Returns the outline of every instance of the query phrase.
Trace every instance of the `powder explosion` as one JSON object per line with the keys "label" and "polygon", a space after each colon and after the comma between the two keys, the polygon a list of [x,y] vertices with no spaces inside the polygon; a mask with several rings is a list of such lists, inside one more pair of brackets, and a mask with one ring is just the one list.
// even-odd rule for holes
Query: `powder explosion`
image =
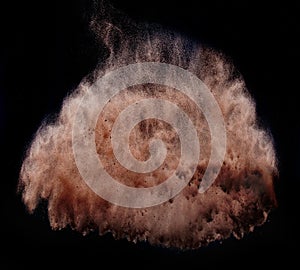
{"label": "powder explosion", "polygon": [[[276,204],[272,178],[277,174],[276,159],[271,136],[257,125],[254,103],[246,89],[243,80],[221,54],[197,44],[175,33],[163,30],[156,26],[134,25],[125,19],[126,24],[113,24],[106,14],[106,10],[100,10],[90,23],[99,41],[105,44],[109,51],[109,56],[105,62],[100,62],[97,69],[80,83],[75,92],[65,99],[60,114],[54,124],[43,124],[37,133],[28,151],[20,173],[19,189],[22,193],[24,202],[30,213],[35,210],[41,199],[48,200],[48,214],[52,229],[60,229],[68,226],[84,234],[97,229],[100,235],[110,232],[118,239],[123,238],[133,241],[147,240],[152,244],[187,249],[200,247],[213,241],[227,238],[232,235],[239,238],[265,222],[269,212]],[[129,147],[132,154],[137,160],[145,161],[149,159],[149,143],[153,138],[162,140],[167,150],[166,157],[161,166],[152,172],[138,173],[124,168],[115,157],[111,142],[111,133],[118,115],[127,107],[143,99],[160,98],[175,104],[182,109],[193,123],[198,135],[201,154],[196,167],[196,171],[186,187],[175,197],[161,204],[145,208],[131,208],[115,205],[99,197],[83,180],[75,161],[72,145],[72,130],[76,113],[81,100],[99,77],[122,66],[142,62],[160,62],[178,66],[193,73],[205,83],[217,101],[224,118],[227,140],[225,158],[217,179],[205,193],[199,193],[198,189],[209,161],[212,147],[209,126],[203,114],[189,98],[178,90],[164,85],[152,84],[144,84],[128,87],[113,97],[99,114],[95,128],[95,145],[98,157],[107,173],[124,185],[140,188],[152,187],[162,183],[173,173],[179,163],[181,142],[177,133],[171,125],[158,119],[146,119],[135,126],[131,131],[129,139]],[[87,170],[91,172],[96,169],[87,165]]]}

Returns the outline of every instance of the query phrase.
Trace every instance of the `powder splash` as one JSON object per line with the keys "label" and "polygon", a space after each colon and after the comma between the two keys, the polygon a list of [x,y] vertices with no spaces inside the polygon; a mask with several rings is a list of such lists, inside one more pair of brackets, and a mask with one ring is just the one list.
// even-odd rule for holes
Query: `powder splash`
{"label": "powder splash", "polygon": [[[174,32],[161,29],[157,26],[132,24],[126,17],[122,23],[115,23],[110,16],[103,17],[107,10],[100,9],[91,21],[91,27],[100,43],[104,44],[109,53],[105,61],[100,61],[96,70],[82,81],[76,90],[65,99],[60,113],[55,123],[44,123],[37,132],[21,168],[19,186],[25,204],[31,213],[35,210],[41,200],[47,200],[49,219],[52,229],[61,229],[68,226],[84,234],[96,230],[102,235],[110,231],[116,239],[125,238],[133,242],[146,240],[152,244],[185,249],[197,248],[216,240],[226,239],[232,235],[239,238],[265,222],[270,211],[276,204],[273,184],[273,180],[277,173],[275,153],[271,136],[257,124],[254,100],[250,96],[240,75],[238,75],[231,63],[220,53],[204,47]],[[146,161],[149,157],[149,143],[153,138],[162,140],[167,150],[166,158],[161,166],[152,172],[139,173],[128,170],[119,163],[114,154],[111,142],[111,132],[118,115],[127,107],[143,99],[158,98],[167,100],[181,108],[193,123],[198,134],[201,153],[194,175],[185,188],[175,197],[161,204],[150,207],[137,209],[119,206],[106,201],[93,192],[81,177],[75,162],[72,144],[72,130],[76,113],[82,99],[99,77],[122,66],[142,62],[157,62],[175,65],[191,72],[203,81],[215,98],[223,115],[227,137],[225,158],[218,177],[205,193],[199,193],[198,189],[209,161],[212,146],[210,130],[203,114],[187,96],[173,88],[167,86],[154,84],[144,84],[132,86],[115,95],[99,114],[95,129],[95,145],[98,157],[105,169],[114,179],[128,186],[140,188],[155,186],[164,182],[175,170],[180,158],[180,140],[172,125],[157,119],[148,119],[141,122],[132,129],[129,139],[129,147],[132,154],[137,160]],[[87,165],[87,170],[95,170]]]}

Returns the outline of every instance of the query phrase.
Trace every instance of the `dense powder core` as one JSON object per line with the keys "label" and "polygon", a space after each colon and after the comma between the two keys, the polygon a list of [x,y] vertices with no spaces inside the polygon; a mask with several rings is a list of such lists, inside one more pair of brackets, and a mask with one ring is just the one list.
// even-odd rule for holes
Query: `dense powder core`
{"label": "dense powder core", "polygon": [[[53,229],[60,229],[68,226],[84,234],[97,229],[100,235],[110,232],[117,238],[126,238],[132,241],[146,240],[153,244],[182,248],[196,248],[213,241],[227,238],[232,234],[238,238],[265,222],[269,212],[276,204],[273,186],[273,179],[277,172],[275,155],[271,136],[257,125],[254,102],[249,95],[241,78],[237,75],[232,66],[220,54],[197,45],[177,34],[148,29],[143,34],[125,37],[123,32],[110,24],[95,20],[92,24],[93,29],[111,51],[106,63],[100,63],[98,68],[88,79],[84,79],[75,92],[65,99],[60,113],[55,123],[45,124],[38,130],[22,166],[19,185],[23,195],[24,202],[30,212],[34,211],[42,199],[48,200],[48,211],[50,223]],[[166,180],[175,169],[180,158],[180,140],[172,126],[160,120],[150,119],[141,122],[132,131],[130,135],[129,147],[135,158],[146,161],[149,157],[149,139],[158,137],[165,143],[168,153],[164,163],[157,169],[150,173],[141,174],[124,169],[114,156],[111,144],[110,132],[119,113],[128,106],[142,99],[157,97],[173,102],[184,111],[192,121],[197,131],[201,152],[199,163],[196,172],[188,185],[174,198],[160,205],[141,209],[126,208],[109,203],[94,193],[86,184],[81,177],[75,163],[72,147],[72,126],[78,105],[86,92],[97,77],[126,64],[144,61],[161,62],[176,65],[188,70],[200,78],[208,87],[218,103],[223,114],[227,135],[227,151],[221,171],[213,185],[203,194],[198,193],[199,184],[208,163],[211,149],[209,128],[204,116],[190,99],[179,91],[165,86],[152,84],[138,85],[125,89],[109,101],[99,115],[95,131],[95,143],[98,156],[104,165],[106,171],[115,179],[126,185],[136,187],[145,187],[154,186]]]}

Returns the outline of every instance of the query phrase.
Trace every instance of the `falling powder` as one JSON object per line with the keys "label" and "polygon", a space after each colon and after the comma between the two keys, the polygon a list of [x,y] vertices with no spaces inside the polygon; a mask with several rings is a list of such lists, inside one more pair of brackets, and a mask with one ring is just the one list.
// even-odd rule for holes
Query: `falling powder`
{"label": "falling powder", "polygon": [[[270,211],[276,204],[273,184],[273,180],[277,173],[275,154],[271,136],[257,125],[255,105],[249,94],[241,77],[223,55],[170,31],[160,29],[158,26],[130,24],[126,18],[126,23],[113,23],[113,18],[103,17],[103,10],[97,10],[98,14],[91,20],[91,26],[98,40],[104,43],[109,52],[106,61],[101,61],[95,71],[82,81],[74,93],[65,99],[60,113],[55,123],[45,123],[37,132],[21,168],[19,186],[25,204],[30,212],[34,211],[42,199],[48,201],[48,214],[52,229],[60,229],[68,226],[84,234],[96,230],[102,235],[110,231],[116,239],[125,238],[131,241],[139,241],[146,240],[152,244],[187,249],[200,247],[216,240],[225,239],[232,235],[239,238],[265,222]],[[77,109],[82,99],[99,77],[122,66],[142,62],[160,62],[178,66],[194,74],[204,82],[215,98],[222,112],[225,124],[227,141],[225,158],[219,174],[213,184],[203,193],[199,193],[198,189],[209,160],[212,146],[210,130],[203,112],[183,93],[169,86],[153,84],[142,84],[129,87],[121,91],[110,100],[99,114],[95,128],[95,146],[98,157],[106,171],[117,181],[125,185],[138,188],[155,186],[164,182],[175,171],[180,159],[180,139],[174,128],[169,124],[158,119],[148,119],[141,122],[132,129],[129,139],[129,147],[132,154],[137,160],[146,161],[149,157],[149,141],[154,138],[163,140],[167,150],[166,158],[159,168],[151,172],[139,173],[128,170],[120,164],[114,154],[111,142],[111,132],[118,115],[128,106],[144,99],[157,98],[167,100],[181,108],[193,123],[199,136],[200,158],[193,176],[189,183],[177,196],[161,204],[144,208],[132,208],[115,205],[101,198],[83,180],[76,165],[72,145],[72,130]],[[92,171],[95,169],[87,165],[87,170]]]}

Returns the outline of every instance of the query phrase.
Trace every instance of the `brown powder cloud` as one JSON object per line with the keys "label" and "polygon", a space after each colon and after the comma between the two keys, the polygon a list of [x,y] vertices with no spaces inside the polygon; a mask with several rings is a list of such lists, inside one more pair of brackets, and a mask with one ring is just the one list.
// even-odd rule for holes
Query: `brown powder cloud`
{"label": "brown powder cloud", "polygon": [[[97,229],[100,235],[110,232],[117,238],[126,238],[132,241],[146,240],[153,244],[182,248],[196,248],[213,241],[227,238],[232,234],[238,238],[265,222],[269,212],[276,204],[273,186],[273,179],[277,172],[275,151],[270,135],[257,125],[255,105],[245,87],[243,80],[221,54],[197,45],[179,35],[165,31],[157,32],[156,28],[149,28],[141,34],[130,36],[112,24],[94,19],[92,23],[95,32],[110,50],[110,55],[106,63],[100,63],[96,71],[82,82],[74,93],[65,99],[60,114],[54,124],[44,124],[38,131],[28,151],[21,170],[19,185],[23,195],[24,202],[30,212],[34,211],[42,198],[48,201],[48,211],[50,223],[53,229],[60,229],[68,226],[84,234]],[[75,163],[72,147],[72,127],[76,111],[81,99],[95,80],[107,72],[126,64],[145,61],[163,62],[179,66],[190,71],[197,76],[208,86],[218,103],[223,114],[227,135],[227,151],[221,171],[213,185],[203,194],[198,193],[199,184],[208,163],[211,148],[209,128],[203,114],[189,98],[177,90],[165,86],[148,84],[135,86],[123,90],[110,101],[99,115],[95,131],[95,142],[98,155],[108,173],[114,178],[124,184],[135,187],[145,187],[154,186],[166,180],[175,169],[180,158],[180,140],[172,126],[160,120],[152,119],[143,121],[132,130],[130,137],[130,148],[134,156],[140,160],[147,160],[149,156],[149,139],[160,138],[165,144],[168,150],[167,158],[159,168],[151,173],[141,174],[129,171],[121,166],[114,156],[110,140],[110,132],[118,114],[129,105],[143,98],[159,97],[174,103],[183,110],[193,122],[199,136],[201,154],[197,170],[189,184],[174,198],[160,205],[140,209],[126,208],[109,203],[94,193],[86,184],[81,177]]]}

